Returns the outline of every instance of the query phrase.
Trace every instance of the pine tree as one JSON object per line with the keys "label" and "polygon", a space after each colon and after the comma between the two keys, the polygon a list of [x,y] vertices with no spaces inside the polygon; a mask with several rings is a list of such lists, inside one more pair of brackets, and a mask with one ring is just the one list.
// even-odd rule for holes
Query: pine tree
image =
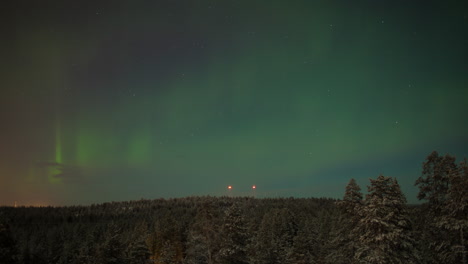
{"label": "pine tree", "polygon": [[78,263],[86,263],[90,264],[99,263],[99,244],[103,231],[98,227],[92,228],[88,227],[87,233],[83,235],[82,241],[80,241],[81,246],[77,250],[77,255],[75,258]]}
{"label": "pine tree", "polygon": [[171,228],[168,228],[167,230],[169,234],[166,241],[164,242],[161,254],[161,261],[164,263],[169,263],[173,264],[182,263],[184,258],[184,248],[182,236],[182,232],[178,226],[171,225]]}
{"label": "pine tree", "polygon": [[415,243],[411,235],[411,227],[406,208],[406,199],[400,189],[399,185],[395,179],[381,175],[375,180],[371,179],[371,184],[368,188],[368,193],[366,197],[365,205],[362,209],[362,216],[358,225],[358,229],[361,234],[359,241],[360,245],[354,257],[361,263],[373,263],[377,264],[396,263],[418,263],[418,255],[414,246]]}
{"label": "pine tree", "polygon": [[309,219],[306,220],[304,219],[302,224],[293,240],[293,245],[288,252],[287,259],[286,263],[291,264],[310,264],[317,263],[317,252],[320,246],[317,241],[318,237],[317,230],[313,227],[317,224]]}
{"label": "pine tree", "polygon": [[164,240],[163,237],[161,224],[159,220],[154,223],[154,224],[152,232],[147,236],[146,241],[147,247],[149,251],[150,255],[150,260],[154,262],[159,262],[161,257]]}
{"label": "pine tree", "polygon": [[161,255],[160,259],[161,263],[176,263],[175,259],[177,253],[175,249],[175,245],[172,244],[172,241],[168,240],[164,241],[162,246]]}
{"label": "pine tree", "polygon": [[459,234],[459,245],[452,246],[452,250],[460,256],[456,261],[459,261],[464,264],[467,264],[467,252],[465,239],[465,235],[468,230],[468,168],[466,159],[460,163],[459,170],[452,172],[449,176],[450,185],[447,194],[447,199],[441,211],[442,211],[441,216],[437,217],[436,226],[455,232]]}
{"label": "pine tree", "polygon": [[126,252],[126,257],[129,264],[141,264],[149,262],[150,252],[147,245],[146,241],[148,237],[148,226],[147,222],[143,220],[135,225],[128,239],[129,239],[125,244],[127,245]]}
{"label": "pine tree", "polygon": [[221,232],[221,248],[219,254],[219,263],[234,264],[239,264],[248,263],[247,254],[247,240],[248,238],[246,222],[240,209],[237,204],[233,204],[230,208],[226,210],[224,218],[223,225]]}
{"label": "pine tree", "polygon": [[345,190],[345,194],[342,201],[337,203],[343,214],[338,219],[339,223],[332,232],[333,239],[332,237],[331,245],[335,248],[328,257],[329,263],[351,263],[355,254],[359,235],[356,228],[360,219],[360,212],[363,206],[362,195],[360,186],[356,183],[355,179],[351,179],[347,185]]}
{"label": "pine tree", "polygon": [[274,209],[264,215],[263,219],[254,242],[255,254],[251,259],[251,263],[260,264],[264,264],[287,263],[288,252],[292,249],[294,238],[297,233],[297,226],[293,215],[290,210],[284,208],[282,209]]}
{"label": "pine tree", "polygon": [[[459,182],[460,169],[455,162],[456,158],[450,155],[441,156],[435,151],[428,156],[423,164],[423,170],[422,174],[417,180],[415,184],[419,187],[418,199],[427,201],[423,206],[428,213],[425,217],[423,223],[424,229],[420,231],[423,243],[428,244],[421,247],[424,254],[428,256],[427,261],[431,263],[454,263],[462,261],[457,258],[456,250],[457,244],[453,237],[457,237],[457,230],[463,233],[463,229],[454,229],[452,224],[450,215],[458,215],[458,204],[464,199],[458,199],[454,197],[461,193],[457,187],[463,180]],[[460,237],[462,243],[464,239]]]}
{"label": "pine tree", "polygon": [[109,228],[108,232],[107,232],[105,240],[101,246],[99,253],[99,262],[103,264],[118,264],[122,263],[124,258],[123,253],[123,246],[120,240],[120,231],[113,223]]}
{"label": "pine tree", "polygon": [[144,238],[142,238],[130,244],[128,257],[129,263],[130,264],[140,264],[147,263],[149,259],[150,254],[146,244]]}
{"label": "pine tree", "polygon": [[318,263],[327,263],[327,258],[331,253],[334,250],[332,242],[333,238],[333,229],[336,225],[336,219],[338,218],[338,214],[334,214],[333,210],[324,210],[319,213],[318,217],[316,220],[317,245],[314,249],[314,254]]}
{"label": "pine tree", "polygon": [[199,209],[194,222],[188,235],[188,242],[185,263],[195,263],[193,264],[206,263],[211,264],[215,262],[219,248],[219,230],[217,230],[218,224],[213,213],[213,205],[209,202],[207,202]]}
{"label": "pine tree", "polygon": [[440,214],[440,212],[446,201],[450,182],[450,175],[458,170],[457,166],[455,162],[455,157],[449,155],[441,156],[435,151],[428,156],[423,164],[423,171],[421,176],[416,181],[415,185],[419,187],[420,190],[417,196],[419,200],[427,200],[430,206],[432,213],[436,215]]}
{"label": "pine tree", "polygon": [[341,206],[349,216],[355,217],[357,214],[356,212],[360,210],[360,206],[362,205],[362,201],[363,197],[362,195],[360,186],[357,184],[354,178],[352,178],[349,182],[346,187],[345,194],[340,204],[340,208]]}

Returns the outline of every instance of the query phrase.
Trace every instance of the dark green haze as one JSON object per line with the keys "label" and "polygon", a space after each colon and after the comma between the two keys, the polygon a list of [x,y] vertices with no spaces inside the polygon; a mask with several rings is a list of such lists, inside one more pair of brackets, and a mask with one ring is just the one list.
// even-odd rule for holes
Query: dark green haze
{"label": "dark green haze", "polygon": [[[354,176],[365,191],[368,180],[382,174],[398,178],[410,202],[415,202],[416,190],[413,184],[421,172],[421,163],[432,150],[455,155],[460,159],[468,156],[468,7],[463,1],[169,1],[12,1],[2,6],[0,125],[0,204],[41,205],[85,204],[115,200],[200,195],[252,195],[251,185],[256,184],[257,197],[288,196],[342,197],[346,183]],[[233,185],[232,194],[228,194],[226,185]]]}

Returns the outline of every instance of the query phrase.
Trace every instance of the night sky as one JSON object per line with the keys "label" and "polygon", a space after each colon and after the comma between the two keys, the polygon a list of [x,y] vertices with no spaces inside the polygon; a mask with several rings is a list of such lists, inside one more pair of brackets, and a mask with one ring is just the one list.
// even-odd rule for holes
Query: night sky
{"label": "night sky", "polygon": [[180,197],[192,195],[229,195],[227,185],[233,185],[232,195],[252,195],[251,184],[257,184],[257,197],[342,197],[346,183],[354,176],[364,191],[372,178],[381,174],[396,177],[410,202],[416,202],[415,179],[421,175],[421,164],[432,150],[455,155],[460,159],[468,156],[468,9],[466,1],[206,1],[171,0],[139,1],[10,1],[1,8],[0,77],[0,205],[66,205],[99,203],[109,201]]}

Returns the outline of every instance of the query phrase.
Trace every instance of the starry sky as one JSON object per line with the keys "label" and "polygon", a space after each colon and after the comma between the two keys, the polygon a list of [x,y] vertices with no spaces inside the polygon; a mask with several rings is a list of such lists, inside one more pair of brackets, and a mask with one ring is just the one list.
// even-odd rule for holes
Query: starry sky
{"label": "starry sky", "polygon": [[0,205],[62,205],[85,204],[127,200],[180,197],[195,195],[252,195],[251,185],[256,184],[257,197],[342,197],[346,183],[354,176],[364,191],[370,179],[381,174],[396,177],[410,202],[416,202],[415,179],[421,175],[421,163],[432,150],[455,155],[460,159],[468,156],[468,7],[464,1],[277,1],[215,0],[101,1],[15,1],[2,5],[1,18],[0,67]]}

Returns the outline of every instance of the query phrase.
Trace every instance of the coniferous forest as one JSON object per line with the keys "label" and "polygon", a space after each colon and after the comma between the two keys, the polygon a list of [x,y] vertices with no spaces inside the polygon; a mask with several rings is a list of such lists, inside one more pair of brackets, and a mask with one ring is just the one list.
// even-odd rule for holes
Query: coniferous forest
{"label": "coniferous forest", "polygon": [[344,199],[338,200],[323,198],[268,198],[258,199],[250,197],[195,197],[117,202],[86,206],[50,207],[0,207],[0,264],[16,263],[35,264],[49,263],[118,264],[172,263],[336,263],[467,263],[468,213],[468,168],[466,160],[458,164],[455,157],[432,152],[424,161],[421,175],[415,183],[419,189],[418,198],[422,203],[409,206],[396,179],[382,175],[370,180],[365,191],[351,178],[348,185],[343,187]]}

